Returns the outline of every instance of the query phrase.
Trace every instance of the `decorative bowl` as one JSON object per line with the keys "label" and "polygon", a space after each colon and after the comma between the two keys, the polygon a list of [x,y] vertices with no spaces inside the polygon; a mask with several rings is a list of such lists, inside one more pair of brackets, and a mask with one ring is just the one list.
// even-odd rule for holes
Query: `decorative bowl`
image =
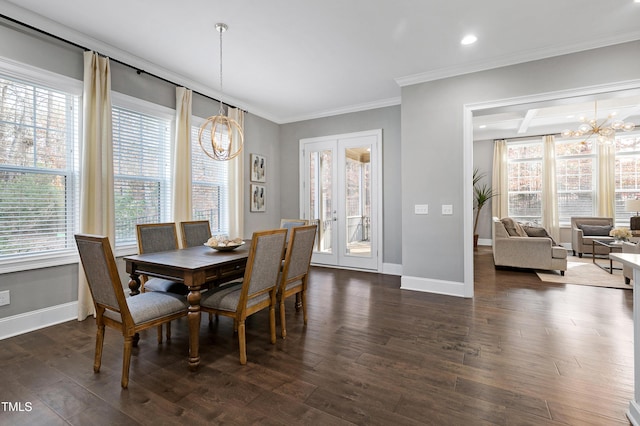
{"label": "decorative bowl", "polygon": [[214,238],[210,238],[204,245],[218,251],[232,251],[245,244],[245,242],[240,239],[230,240],[225,240],[221,241]]}

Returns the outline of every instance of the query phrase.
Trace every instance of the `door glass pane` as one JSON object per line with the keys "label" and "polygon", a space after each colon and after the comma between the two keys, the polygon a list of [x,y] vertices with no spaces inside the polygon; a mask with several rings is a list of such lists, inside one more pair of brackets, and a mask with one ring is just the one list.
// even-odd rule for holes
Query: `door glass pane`
{"label": "door glass pane", "polygon": [[333,253],[333,243],[331,237],[332,233],[333,221],[335,215],[332,197],[332,150],[326,150],[322,151],[310,151],[309,166],[310,198],[309,203],[311,220],[318,224],[317,238],[315,251],[323,253]]}
{"label": "door glass pane", "polygon": [[371,257],[371,244],[370,237],[371,215],[371,163],[370,159],[371,145],[345,148],[345,201],[346,211],[345,236],[346,240],[345,249],[345,254],[350,256]]}

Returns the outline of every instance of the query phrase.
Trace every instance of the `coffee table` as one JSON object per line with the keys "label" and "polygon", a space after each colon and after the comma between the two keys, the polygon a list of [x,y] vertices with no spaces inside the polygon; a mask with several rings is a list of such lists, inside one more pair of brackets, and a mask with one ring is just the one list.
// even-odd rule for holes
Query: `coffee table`
{"label": "coffee table", "polygon": [[[614,268],[612,262],[614,261],[610,258],[609,254],[614,253],[622,253],[622,242],[617,240],[592,240],[592,259],[594,264],[604,270],[611,274],[613,273],[613,270],[620,270],[623,268]],[[604,266],[596,262],[596,245],[603,246],[608,249],[607,258],[609,261],[609,266]]]}

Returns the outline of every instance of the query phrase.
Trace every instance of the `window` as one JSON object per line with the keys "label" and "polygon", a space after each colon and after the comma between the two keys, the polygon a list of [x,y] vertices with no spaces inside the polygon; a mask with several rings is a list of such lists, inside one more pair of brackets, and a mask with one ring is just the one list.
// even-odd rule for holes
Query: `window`
{"label": "window", "polygon": [[[597,170],[598,157],[595,151],[595,143],[590,141],[557,139],[556,144],[556,155],[555,160],[558,200],[559,225],[569,225],[571,217],[596,215]],[[542,206],[541,194],[542,182],[542,157],[543,143],[538,141],[508,144],[508,171],[509,187],[508,191],[509,215],[522,222],[541,222]],[[625,201],[631,199],[640,199],[640,132],[618,133],[615,139],[615,220],[617,226],[629,226],[629,218],[637,213],[625,211]]]}
{"label": "window", "polygon": [[521,222],[533,222],[540,223],[542,216],[542,162],[543,146],[541,141],[531,141],[520,143],[507,144],[508,172],[508,215]]}
{"label": "window", "polygon": [[78,146],[79,98],[82,83],[45,72],[25,67],[24,78],[20,76],[22,69],[0,75],[0,260],[7,260],[22,255],[63,253],[75,249],[73,235],[77,225],[77,174],[78,164],[76,155]]}
{"label": "window", "polygon": [[[199,126],[193,126],[191,130],[192,160],[192,203],[194,220],[209,220],[212,234],[229,234],[229,200],[228,161],[216,161],[212,159],[203,152],[198,139],[199,133]],[[203,140],[210,140],[209,126],[203,135]],[[193,121],[205,122],[194,117]]]}
{"label": "window", "polygon": [[615,203],[616,215],[615,222],[623,226],[629,226],[630,217],[636,215],[636,212],[625,212],[625,200],[632,199],[640,199],[640,133],[623,133],[616,136],[615,184]]}
{"label": "window", "polygon": [[558,200],[558,206],[559,224],[569,226],[572,216],[595,216],[595,193],[596,184],[594,169],[596,165],[596,159],[592,143],[573,140],[557,140],[556,145],[556,173]]}
{"label": "window", "polygon": [[121,95],[114,94],[114,105],[112,109],[113,123],[114,189],[116,240],[116,246],[133,245],[136,241],[136,223],[151,223],[167,221],[170,216],[170,150],[172,130],[172,112],[160,107],[137,100],[132,101]]}

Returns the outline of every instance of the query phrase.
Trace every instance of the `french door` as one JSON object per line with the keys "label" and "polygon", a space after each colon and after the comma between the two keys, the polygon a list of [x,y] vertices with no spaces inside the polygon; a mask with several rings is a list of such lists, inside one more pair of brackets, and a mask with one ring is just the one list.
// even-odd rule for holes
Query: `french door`
{"label": "french door", "polygon": [[343,267],[373,270],[382,270],[381,247],[381,156],[382,134],[380,130],[300,140],[300,183],[301,217],[310,220],[318,225],[317,239],[312,258],[312,263]]}

